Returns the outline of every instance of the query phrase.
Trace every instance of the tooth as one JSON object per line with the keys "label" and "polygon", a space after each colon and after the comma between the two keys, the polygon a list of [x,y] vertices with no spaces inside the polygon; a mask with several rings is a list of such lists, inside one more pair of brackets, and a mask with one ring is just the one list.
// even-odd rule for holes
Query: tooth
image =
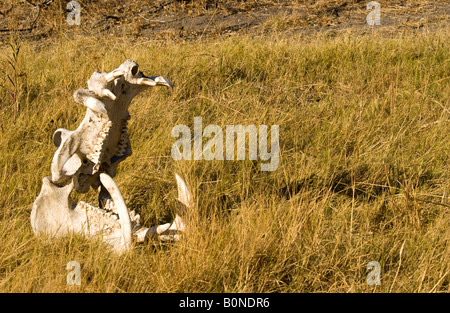
{"label": "tooth", "polygon": [[159,76],[155,78],[156,83],[158,83],[168,86],[172,88],[173,86],[171,82],[166,78],[161,76]]}
{"label": "tooth", "polygon": [[103,89],[102,94],[104,96],[106,96],[113,100],[116,100],[116,96],[111,91],[107,89]]}
{"label": "tooth", "polygon": [[102,145],[101,144],[97,144],[93,146],[93,147],[96,152],[101,150],[102,149]]}
{"label": "tooth", "polygon": [[107,114],[107,112],[103,103],[99,100],[95,98],[91,97],[87,97],[87,98],[84,103],[86,107],[87,107],[96,112]]}
{"label": "tooth", "polygon": [[156,86],[156,82],[148,78],[142,78],[138,79],[137,83],[141,85],[154,86]]}

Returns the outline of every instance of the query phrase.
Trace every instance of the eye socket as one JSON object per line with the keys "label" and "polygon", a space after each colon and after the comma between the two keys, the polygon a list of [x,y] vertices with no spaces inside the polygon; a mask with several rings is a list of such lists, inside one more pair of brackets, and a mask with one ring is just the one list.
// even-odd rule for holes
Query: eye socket
{"label": "eye socket", "polygon": [[133,66],[131,70],[131,74],[134,76],[138,73],[139,69],[137,65],[135,66]]}

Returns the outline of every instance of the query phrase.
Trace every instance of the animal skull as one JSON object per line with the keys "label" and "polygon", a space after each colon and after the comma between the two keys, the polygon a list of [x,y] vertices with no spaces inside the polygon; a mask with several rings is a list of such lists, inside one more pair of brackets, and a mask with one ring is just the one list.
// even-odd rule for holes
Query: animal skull
{"label": "animal skull", "polygon": [[65,185],[73,178],[75,190],[81,193],[86,193],[90,187],[96,188],[100,187],[99,173],[105,172],[111,176],[115,176],[118,164],[132,154],[130,141],[127,132],[127,125],[130,118],[128,108],[133,98],[149,86],[163,85],[172,87],[171,81],[161,76],[151,77],[146,77],[139,70],[138,64],[131,60],[127,60],[116,69],[109,73],[94,72],[88,82],[88,89],[79,89],[74,94],[75,101],[86,106],[87,110],[85,117],[77,129],[73,131],[60,128],[54,133],[53,142],[58,148],[51,163],[52,181],[56,184]]}
{"label": "animal skull", "polygon": [[[87,107],[86,115],[77,129],[73,131],[61,128],[56,130],[53,136],[53,142],[57,148],[51,163],[51,177],[44,177],[41,192],[33,204],[31,216],[31,222],[34,233],[49,233],[59,237],[74,232],[80,233],[89,237],[100,237],[117,251],[122,252],[130,249],[132,237],[139,241],[143,241],[148,237],[159,235],[161,240],[179,240],[179,233],[186,229],[178,211],[173,223],[146,228],[140,225],[139,218],[133,211],[129,212],[119,189],[113,180],[119,163],[132,154],[131,146],[127,131],[127,125],[130,118],[128,107],[135,96],[150,86],[164,85],[172,87],[171,81],[161,76],[147,77],[141,72],[137,63],[128,59],[116,69],[108,73],[94,72],[88,82],[88,89],[79,89],[74,94],[75,101]],[[70,197],[72,190],[82,193],[88,192],[90,188],[100,189],[99,208],[83,202],[74,204]],[[191,199],[190,194],[183,180],[176,174],[180,204],[189,208]]]}
{"label": "animal skull", "polygon": [[102,209],[81,201],[77,204],[72,201],[70,194],[74,188],[73,183],[61,187],[53,183],[49,177],[44,178],[40,193],[33,205],[31,215],[31,223],[34,234],[45,233],[57,237],[67,236],[71,233],[79,233],[87,237],[100,238],[120,253],[127,251],[131,248],[132,238],[137,242],[143,242],[148,238],[158,237],[163,241],[177,241],[186,228],[181,216],[185,214],[185,210],[181,210],[182,206],[189,209],[191,201],[191,195],[184,181],[176,173],[176,178],[178,190],[178,200],[180,205],[173,222],[148,228],[141,225],[139,216],[133,211],[129,212],[119,189],[112,178],[106,172],[99,175],[102,184],[110,194],[112,199],[106,202]]}

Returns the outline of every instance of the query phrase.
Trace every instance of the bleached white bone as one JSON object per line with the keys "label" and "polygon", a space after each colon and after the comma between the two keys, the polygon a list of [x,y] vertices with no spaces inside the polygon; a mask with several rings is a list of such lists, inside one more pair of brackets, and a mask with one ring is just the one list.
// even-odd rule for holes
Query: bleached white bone
{"label": "bleached white bone", "polygon": [[[132,154],[128,133],[127,121],[131,118],[128,109],[133,98],[149,86],[162,85],[172,87],[171,81],[161,76],[146,77],[140,70],[137,63],[128,59],[116,69],[108,73],[94,72],[87,83],[89,89],[78,89],[74,94],[75,101],[87,107],[86,115],[77,129],[72,131],[61,128],[56,130],[53,136],[53,142],[57,148],[51,163],[51,177],[44,177],[40,194],[32,205],[31,222],[34,233],[48,233],[59,237],[72,232],[81,233],[90,237],[100,236],[103,240],[113,246],[115,250],[121,252],[130,250],[133,235],[139,242],[148,237],[158,236],[162,238],[167,232],[176,231],[177,240],[186,227],[177,210],[174,222],[149,228],[142,227],[139,222],[139,215],[135,215],[134,211],[129,212],[119,189],[113,180],[119,163]],[[72,189],[83,194],[91,188],[101,188],[99,198],[99,208],[83,202],[74,204],[70,197]],[[180,177],[176,175],[180,201],[185,208],[190,206],[190,195],[185,184]]]}
{"label": "bleached white bone", "polygon": [[112,200],[115,204],[118,209],[119,218],[122,236],[121,241],[121,249],[128,250],[131,248],[131,223],[129,213],[124,201],[121,193],[119,189],[112,178],[108,175],[104,173],[100,173],[100,179],[103,185],[107,190],[111,196]]}
{"label": "bleached white bone", "polygon": [[[186,227],[181,216],[177,213],[174,222],[153,226],[149,228],[140,225],[140,217],[133,211],[128,210],[119,189],[111,177],[103,173],[99,175],[102,183],[111,194],[112,200],[109,200],[103,209],[81,201],[76,205],[70,197],[73,187],[73,183],[61,187],[53,184],[48,176],[44,178],[40,194],[33,204],[31,215],[31,223],[34,234],[45,234],[55,237],[61,237],[76,233],[92,238],[99,238],[109,245],[119,253],[129,251],[132,245],[132,238],[137,242],[142,242],[149,238],[156,238],[162,241],[176,241],[180,239]],[[191,198],[190,194],[183,180],[177,174],[177,183],[184,185],[183,190],[178,187],[179,197]]]}
{"label": "bleached white bone", "polygon": [[[115,176],[118,164],[132,154],[131,145],[128,137],[126,123],[130,116],[128,108],[133,98],[150,86],[162,85],[171,87],[172,85],[168,79],[160,76],[148,77],[141,72],[137,63],[131,60],[127,60],[116,69],[108,73],[94,72],[88,82],[88,89],[79,89],[74,94],[75,101],[86,106],[87,110],[85,117],[77,129],[71,132],[67,130],[59,129],[58,134],[66,133],[66,136],[59,135],[58,148],[51,163],[52,181],[59,185],[66,185],[72,178],[74,182],[74,187],[77,192],[86,193],[91,187],[95,189],[100,186],[99,173],[105,172],[112,177]],[[81,163],[70,162],[66,164],[76,153]],[[151,81],[153,84],[142,84],[142,81]]]}

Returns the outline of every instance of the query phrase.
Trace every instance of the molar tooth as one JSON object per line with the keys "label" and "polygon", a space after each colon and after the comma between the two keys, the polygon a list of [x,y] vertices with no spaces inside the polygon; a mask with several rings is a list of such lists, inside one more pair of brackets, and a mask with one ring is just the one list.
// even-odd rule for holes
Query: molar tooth
{"label": "molar tooth", "polygon": [[101,151],[102,147],[102,145],[100,144],[95,144],[93,147],[96,152],[97,152]]}

